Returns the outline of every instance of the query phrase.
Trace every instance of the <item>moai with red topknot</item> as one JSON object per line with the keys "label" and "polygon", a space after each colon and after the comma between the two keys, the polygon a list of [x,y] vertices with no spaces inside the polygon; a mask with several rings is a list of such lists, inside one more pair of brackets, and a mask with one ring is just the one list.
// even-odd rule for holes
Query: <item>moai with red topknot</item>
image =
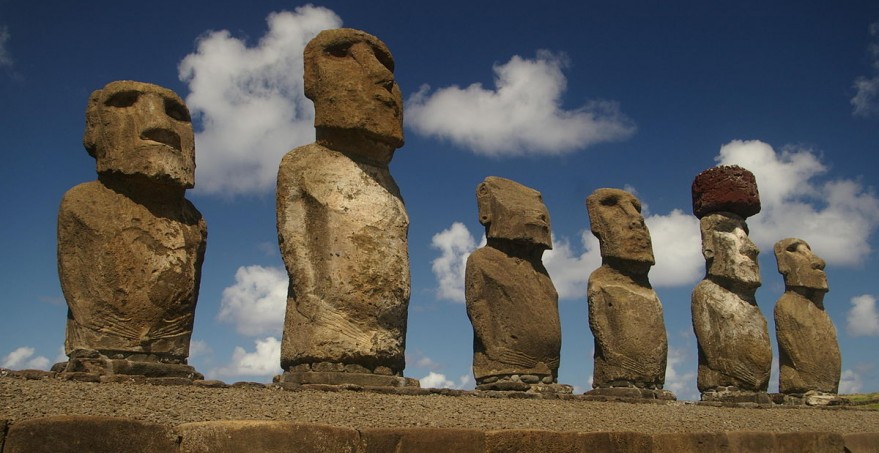
{"label": "moai with red topknot", "polygon": [[700,220],[703,255],[706,261],[706,276],[694,289],[691,300],[692,320],[698,344],[698,370],[697,385],[704,401],[720,401],[771,403],[766,393],[770,375],[772,355],[767,323],[755,301],[755,293],[761,282],[757,257],[759,250],[749,237],[745,218],[760,212],[760,201],[755,178],[751,172],[738,166],[718,166],[699,173],[692,185],[693,212]]}

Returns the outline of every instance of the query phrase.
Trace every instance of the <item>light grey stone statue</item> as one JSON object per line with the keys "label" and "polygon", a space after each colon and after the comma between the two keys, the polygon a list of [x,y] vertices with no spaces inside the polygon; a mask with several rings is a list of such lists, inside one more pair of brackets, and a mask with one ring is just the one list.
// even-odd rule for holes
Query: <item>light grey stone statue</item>
{"label": "light grey stone statue", "polygon": [[759,212],[759,199],[753,174],[740,167],[721,166],[707,170],[696,177],[693,184],[694,211],[700,218],[703,255],[706,261],[706,276],[693,290],[691,307],[694,327],[699,349],[699,362],[697,384],[704,400],[722,400],[736,402],[770,402],[767,393],[772,356],[767,324],[756,302],[755,293],[761,282],[757,257],[759,250],[749,237],[745,216]]}
{"label": "light grey stone statue", "polygon": [[418,386],[418,380],[402,378],[410,284],[407,237],[409,220],[399,190],[387,167],[395,150],[403,145],[402,95],[393,75],[394,63],[387,46],[374,36],[351,28],[321,31],[305,48],[304,92],[315,104],[316,142],[290,151],[280,163],[277,185],[277,224],[280,248],[290,279],[281,353],[282,378],[285,382],[395,386]]}

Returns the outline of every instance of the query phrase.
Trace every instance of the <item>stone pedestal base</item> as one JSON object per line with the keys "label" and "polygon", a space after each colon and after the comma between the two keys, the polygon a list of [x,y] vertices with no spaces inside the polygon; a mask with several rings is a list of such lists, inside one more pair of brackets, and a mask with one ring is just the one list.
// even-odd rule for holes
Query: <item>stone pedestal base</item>
{"label": "stone pedestal base", "polygon": [[735,388],[718,388],[713,390],[702,392],[700,401],[707,402],[743,403],[772,404],[773,400],[768,393],[764,392],[743,391]]}
{"label": "stone pedestal base", "polygon": [[132,376],[141,376],[151,378],[183,378],[193,380],[201,380],[205,377],[194,368],[184,363],[167,363],[155,361],[140,361],[125,359],[112,359],[102,355],[97,355],[92,357],[74,357],[65,362],[58,363],[53,367],[53,371],[57,371],[61,376],[68,373],[80,373],[93,374],[97,376],[111,376],[115,375]]}
{"label": "stone pedestal base", "polygon": [[415,379],[398,376],[367,373],[319,371],[288,371],[283,374],[275,377],[274,382],[279,383],[284,382],[302,385],[309,384],[336,385],[343,385],[350,384],[362,386],[385,387],[420,387],[419,381]]}
{"label": "stone pedestal base", "polygon": [[837,394],[828,393],[816,391],[810,391],[803,394],[773,394],[774,399],[778,404],[791,405],[817,406],[838,405],[844,402],[844,398],[840,398]]}
{"label": "stone pedestal base", "polygon": [[659,400],[676,401],[676,397],[673,392],[662,389],[654,389],[631,387],[606,387],[604,388],[598,388],[585,392],[584,395],[593,396],[619,397],[626,398],[655,399]]}
{"label": "stone pedestal base", "polygon": [[552,376],[547,376],[513,375],[511,376],[494,376],[483,380],[476,385],[476,390],[487,391],[510,391],[545,394],[573,394],[573,387],[569,385],[555,383]]}

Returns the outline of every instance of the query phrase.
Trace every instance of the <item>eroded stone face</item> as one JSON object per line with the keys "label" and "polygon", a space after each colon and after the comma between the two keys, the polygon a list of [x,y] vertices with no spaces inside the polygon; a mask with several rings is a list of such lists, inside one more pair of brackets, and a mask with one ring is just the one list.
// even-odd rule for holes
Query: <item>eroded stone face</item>
{"label": "eroded stone face", "polygon": [[304,53],[305,66],[304,81],[306,96],[315,103],[315,128],[322,129],[356,130],[372,139],[400,148],[403,144],[403,104],[401,91],[394,77],[394,63],[392,55],[385,44],[377,38],[362,31],[343,28],[321,31],[306,47]]}
{"label": "eroded stone face", "polygon": [[702,250],[707,263],[706,274],[723,282],[727,286],[738,286],[755,289],[761,285],[758,260],[759,250],[749,237],[746,221],[734,213],[714,213],[707,215],[700,220],[700,227],[702,238]]}
{"label": "eroded stone face", "polygon": [[195,160],[194,135],[188,108],[177,94],[165,88],[153,84],[131,81],[115,81],[91,94],[86,113],[86,131],[84,137],[84,145],[91,155],[97,159],[97,173],[118,173],[131,176],[139,175],[159,183],[188,188],[194,187]]}
{"label": "eroded stone face", "polygon": [[488,177],[477,189],[480,220],[486,227],[487,245],[471,254],[467,260],[465,280],[465,292],[468,314],[474,330],[474,349],[473,372],[478,384],[482,385],[517,376],[529,376],[536,383],[550,384],[556,381],[560,358],[561,332],[557,305],[558,295],[541,260],[542,252],[550,247],[549,216],[538,192],[507,179]]}
{"label": "eroded stone face", "polygon": [[829,290],[825,271],[825,261],[813,253],[808,243],[800,239],[788,238],[777,242],[774,247],[779,272],[784,277],[785,287],[799,287],[825,291]]}
{"label": "eroded stone face", "polygon": [[167,89],[146,83],[123,81],[111,83],[94,93],[89,102],[84,143],[97,161],[99,180],[78,185],[63,195],[58,218],[58,268],[62,289],[69,308],[65,348],[68,355],[100,361],[99,367],[109,367],[105,359],[145,361],[185,364],[188,353],[207,235],[205,222],[196,208],[184,198],[184,188],[192,184],[193,158],[192,131],[186,110],[179,98]]}
{"label": "eroded stone face", "polygon": [[777,242],[774,248],[779,271],[784,277],[786,290],[776,304],[774,313],[779,354],[779,392],[787,394],[803,394],[811,392],[837,393],[841,373],[841,359],[835,327],[823,307],[823,299],[828,290],[823,260],[813,254],[808,244],[801,239],[789,238]]}
{"label": "eroded stone face", "polygon": [[326,383],[346,384],[344,373],[388,375],[388,385],[394,385],[390,377],[401,376],[405,363],[404,351],[410,287],[410,275],[407,237],[409,221],[400,192],[387,167],[394,150],[402,144],[402,97],[392,75],[393,61],[385,45],[374,37],[358,30],[342,29],[321,32],[305,49],[305,94],[315,102],[317,142],[291,150],[280,163],[277,186],[277,225],[281,252],[290,280],[280,362],[290,381],[305,382],[308,378],[289,374],[316,371],[329,374]]}
{"label": "eroded stone face", "polygon": [[650,235],[641,212],[641,204],[639,200],[628,192],[619,189],[603,188],[595,191],[588,197],[586,203],[590,218],[590,223],[593,234],[599,239],[602,257],[610,257],[653,264],[655,264]]}
{"label": "eroded stone face", "polygon": [[542,200],[541,194],[537,191],[507,179],[489,176],[477,187],[477,201],[481,223],[486,227],[486,237],[490,239],[498,239],[533,245],[545,249],[552,249],[549,213]]}

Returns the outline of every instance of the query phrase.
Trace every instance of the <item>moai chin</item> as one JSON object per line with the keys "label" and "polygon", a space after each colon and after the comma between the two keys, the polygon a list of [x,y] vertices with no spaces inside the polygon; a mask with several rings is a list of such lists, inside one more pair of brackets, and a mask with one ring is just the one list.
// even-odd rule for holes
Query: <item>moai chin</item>
{"label": "moai chin", "polygon": [[760,211],[760,203],[755,178],[751,172],[738,166],[718,166],[702,172],[695,178],[692,187],[694,213],[700,220],[703,256],[706,260],[706,277],[693,289],[691,306],[693,327],[698,341],[698,370],[697,385],[703,400],[722,400],[736,402],[770,402],[767,392],[772,356],[767,324],[755,300],[755,292],[761,283],[757,258],[759,251],[748,236],[747,217]]}
{"label": "moai chin", "polygon": [[188,108],[174,92],[156,85],[132,81],[115,81],[92,93],[88,102],[84,146],[96,161],[98,180],[73,187],[63,196],[58,217],[58,271],[68,309],[65,349],[71,360],[55,367],[66,372],[202,378],[187,362],[207,235],[206,224],[198,210],[184,196],[185,190],[194,186],[194,137]]}
{"label": "moai chin", "polygon": [[841,357],[835,328],[829,316],[824,309],[823,299],[829,288],[824,270],[825,262],[812,253],[810,246],[805,241],[795,238],[787,238],[776,243],[774,249],[779,273],[784,277],[785,291],[776,303],[774,315],[779,353],[779,391],[795,401],[810,404],[826,404],[836,396],[841,373]]}
{"label": "moai chin", "polygon": [[550,223],[549,215],[539,192],[510,180],[497,177],[487,177],[477,188],[477,201],[480,221],[486,228],[487,245],[470,254],[466,263],[465,290],[467,310],[474,332],[473,371],[478,389],[571,393],[571,386],[557,384],[561,342],[561,333],[558,309],[558,295],[541,260],[544,251],[551,248]]}
{"label": "moai chin", "polygon": [[400,192],[387,167],[395,150],[403,145],[402,96],[393,74],[394,62],[386,45],[374,36],[351,28],[321,31],[304,49],[304,87],[306,96],[315,103],[316,142],[289,151],[280,164],[277,185],[277,223],[280,251],[290,278],[280,362],[285,373],[279,379],[291,383],[348,384],[387,386],[418,386],[418,381],[402,377],[410,284],[407,237],[409,221]]}
{"label": "moai chin", "polygon": [[589,394],[670,399],[676,399],[672,393],[662,389],[665,377],[668,345],[661,303],[649,282],[648,273],[654,262],[651,239],[642,215],[640,201],[627,191],[610,188],[601,188],[593,192],[586,201],[592,232],[599,240],[603,264],[589,276],[587,294],[589,313],[589,324],[594,337],[594,360],[593,389]]}

